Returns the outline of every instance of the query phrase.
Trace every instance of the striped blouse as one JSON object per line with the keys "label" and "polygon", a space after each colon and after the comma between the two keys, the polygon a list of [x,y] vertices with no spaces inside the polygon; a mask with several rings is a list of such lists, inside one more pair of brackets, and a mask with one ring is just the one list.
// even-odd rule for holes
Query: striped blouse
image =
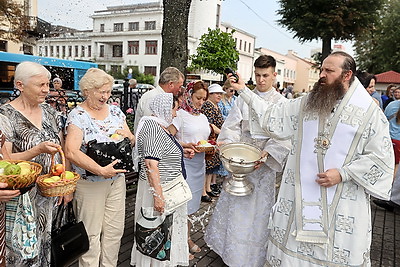
{"label": "striped blouse", "polygon": [[138,151],[141,158],[141,166],[140,179],[146,179],[144,164],[144,159],[154,159],[160,162],[158,166],[160,174],[160,179],[161,183],[171,181],[179,176],[182,172],[182,147],[175,141],[173,136],[167,133],[158,123],[153,120],[146,120],[137,138]]}

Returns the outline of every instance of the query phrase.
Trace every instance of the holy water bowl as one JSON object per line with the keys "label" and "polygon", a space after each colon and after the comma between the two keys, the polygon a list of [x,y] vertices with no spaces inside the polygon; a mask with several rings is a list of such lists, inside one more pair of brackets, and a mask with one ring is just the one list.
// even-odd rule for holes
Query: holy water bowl
{"label": "holy water bowl", "polygon": [[252,193],[254,189],[254,185],[246,179],[246,175],[254,171],[256,166],[257,162],[261,160],[261,150],[255,146],[246,143],[239,142],[235,143],[226,144],[220,147],[220,158],[226,170],[232,174],[232,177],[226,181],[223,185],[224,190],[229,193],[236,196],[243,196],[248,195]]}

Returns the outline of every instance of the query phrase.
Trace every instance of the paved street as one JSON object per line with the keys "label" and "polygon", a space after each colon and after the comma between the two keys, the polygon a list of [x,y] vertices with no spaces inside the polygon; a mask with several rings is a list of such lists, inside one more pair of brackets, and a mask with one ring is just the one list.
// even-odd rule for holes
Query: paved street
{"label": "paved street", "polygon": [[[372,203],[373,240],[372,241],[371,251],[372,267],[393,267],[400,266],[400,209],[393,212],[388,212]],[[209,249],[203,240],[203,231],[207,223],[215,203],[211,204],[203,204],[196,215],[200,220],[194,222],[194,233],[192,233],[192,239],[202,248],[202,252],[195,254],[196,258],[190,262],[190,266],[203,267],[221,267],[226,266],[218,255]],[[134,191],[127,193],[126,206],[126,217],[125,232],[122,241],[120,250],[118,266],[125,267],[130,267],[130,253],[133,243],[133,217],[135,197]],[[79,265],[74,263],[73,267],[77,267]],[[399,248],[396,247],[399,243]]]}

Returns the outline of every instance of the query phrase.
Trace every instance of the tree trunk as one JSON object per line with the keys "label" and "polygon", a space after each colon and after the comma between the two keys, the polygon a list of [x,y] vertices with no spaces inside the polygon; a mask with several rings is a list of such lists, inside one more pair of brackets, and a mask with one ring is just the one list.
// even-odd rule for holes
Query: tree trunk
{"label": "tree trunk", "polygon": [[191,3],[192,0],[163,0],[163,17],[162,40],[162,49],[160,73],[167,67],[172,66],[178,68],[182,73],[186,72],[188,57],[188,20]]}
{"label": "tree trunk", "polygon": [[321,64],[325,58],[330,54],[332,50],[331,49],[331,38],[323,38],[322,41],[323,41],[322,48],[322,53]]}

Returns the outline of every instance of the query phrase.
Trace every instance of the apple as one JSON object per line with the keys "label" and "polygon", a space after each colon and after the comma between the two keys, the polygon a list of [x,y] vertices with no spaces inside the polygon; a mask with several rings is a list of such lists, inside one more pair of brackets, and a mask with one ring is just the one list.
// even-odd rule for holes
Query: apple
{"label": "apple", "polygon": [[117,141],[122,139],[122,135],[120,135],[116,133],[115,133],[111,135],[110,138]]}
{"label": "apple", "polygon": [[70,171],[66,171],[64,176],[66,180],[67,179],[73,179],[75,177],[74,173]]}
{"label": "apple", "polygon": [[61,164],[57,164],[53,166],[51,172],[52,175],[57,176],[61,175],[65,170],[63,165]]}
{"label": "apple", "polygon": [[51,178],[52,177],[43,179],[43,182],[47,183],[51,183],[56,182]]}
{"label": "apple", "polygon": [[51,179],[55,182],[61,179],[61,177],[59,176],[55,176],[55,175],[49,178]]}
{"label": "apple", "polygon": [[217,143],[213,140],[208,140],[208,144],[209,143],[212,145],[216,145]]}

